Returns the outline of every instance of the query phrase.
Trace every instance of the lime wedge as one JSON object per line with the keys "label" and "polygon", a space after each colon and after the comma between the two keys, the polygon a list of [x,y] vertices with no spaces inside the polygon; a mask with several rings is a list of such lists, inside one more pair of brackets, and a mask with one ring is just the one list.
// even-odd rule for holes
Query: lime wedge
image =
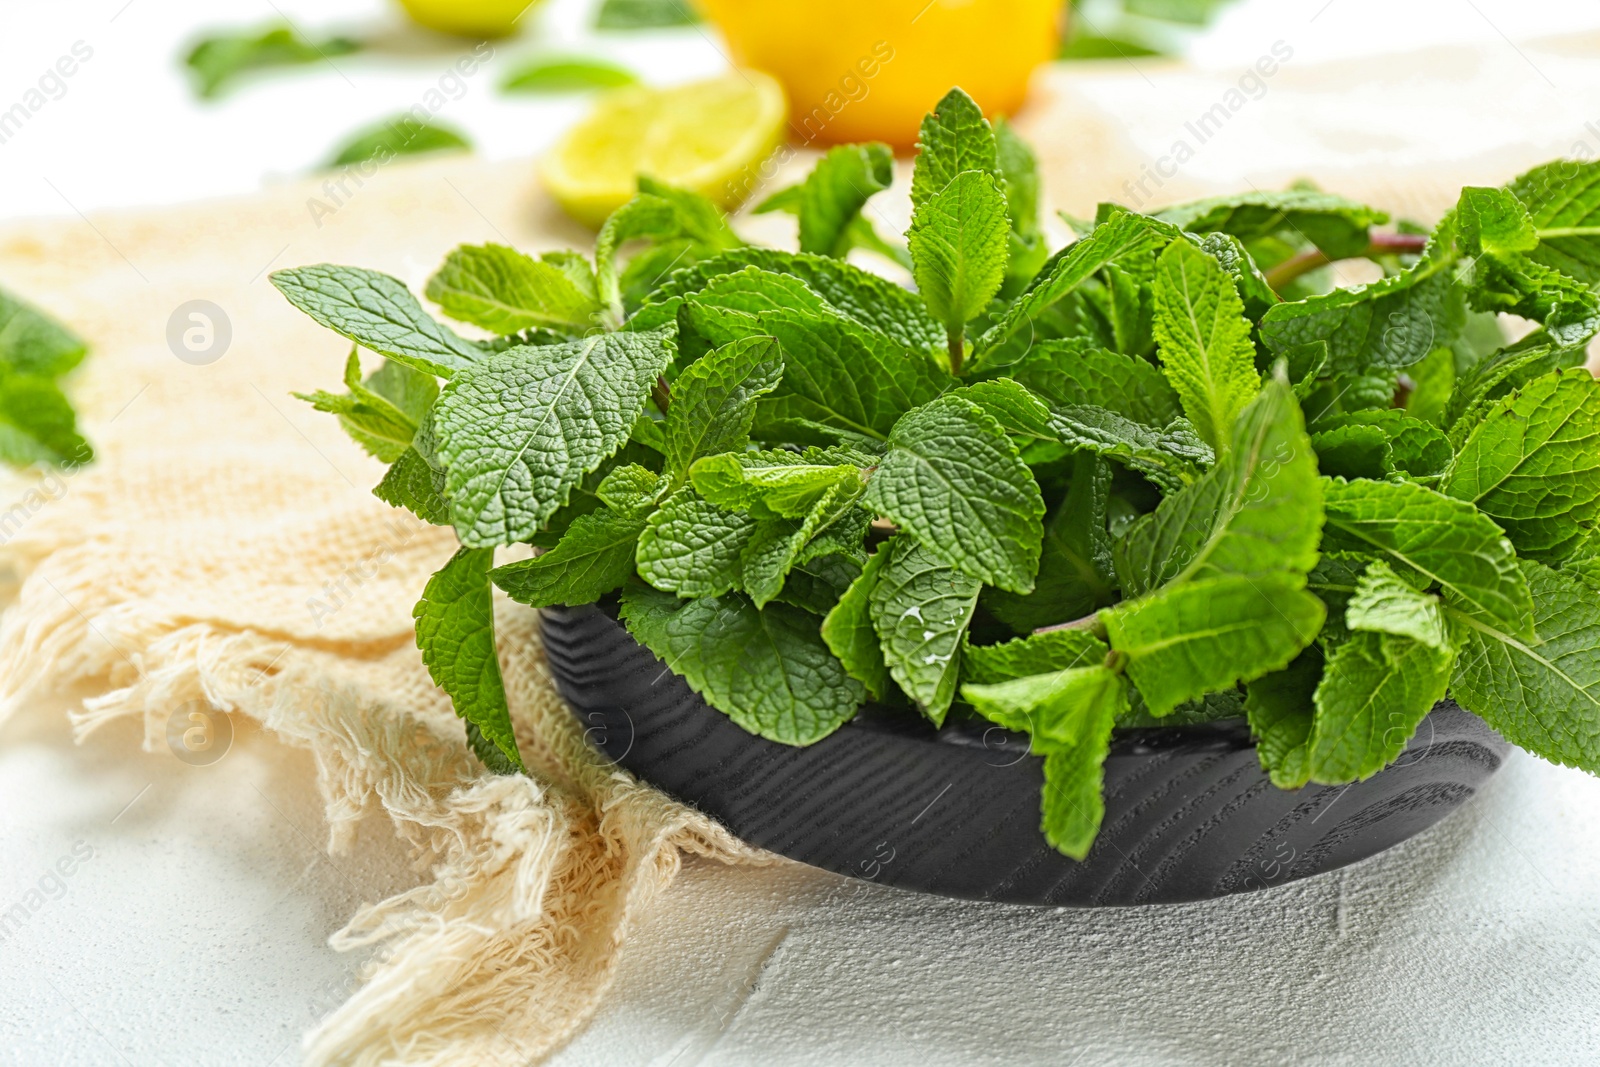
{"label": "lime wedge", "polygon": [[787,111],[783,90],[773,78],[755,70],[739,70],[720,77],[665,89],[634,87],[619,89],[598,99],[592,113],[566,134],[541,163],[541,175],[550,193],[573,218],[595,227],[635,194],[639,174],[701,193],[728,211],[735,207],[759,184],[754,171],[783,140]]}

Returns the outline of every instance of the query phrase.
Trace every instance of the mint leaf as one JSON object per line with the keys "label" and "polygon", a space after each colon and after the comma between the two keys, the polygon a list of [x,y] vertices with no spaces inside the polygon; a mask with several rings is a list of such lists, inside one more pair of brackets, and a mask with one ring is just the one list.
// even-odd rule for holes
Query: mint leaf
{"label": "mint leaf", "polygon": [[[996,143],[996,163],[1013,232],[1023,238],[1032,238],[1040,233],[1040,215],[1041,184],[1036,157],[1032,149],[1004,118],[997,118],[992,125]],[[1019,245],[1012,243],[1013,254]]]}
{"label": "mint leaf", "polygon": [[686,597],[716,597],[742,586],[741,555],[756,530],[757,520],[745,514],[717,507],[686,487],[672,496],[650,517],[638,541],[636,560],[639,575],[654,587]]}
{"label": "mint leaf", "polygon": [[1042,829],[1048,841],[1065,854],[1081,861],[1088,853],[1103,818],[1103,768],[1114,724],[1129,708],[1127,683],[1119,674],[1097,664],[989,685],[964,685],[962,693],[983,715],[1009,729],[1030,731],[1034,750],[1045,755],[1044,784],[1041,795]]}
{"label": "mint leaf", "polygon": [[87,352],[87,346],[84,341],[50,316],[18,297],[0,288],[0,365],[15,373],[50,378],[64,375],[80,364]]}
{"label": "mint leaf", "polygon": [[448,695],[458,716],[466,720],[503,755],[505,762],[518,771],[525,771],[514,734],[496,650],[491,586],[488,574],[494,558],[492,548],[462,548],[430,579],[414,611],[417,643],[433,682]]}
{"label": "mint leaf", "polygon": [[449,525],[449,500],[444,496],[445,478],[443,472],[432,467],[415,447],[407,447],[393,462],[373,492],[376,497],[394,507],[405,508],[425,522],[435,525]]}
{"label": "mint leaf", "polygon": [[1346,606],[1346,623],[1351,630],[1384,633],[1406,637],[1435,650],[1448,650],[1452,647],[1442,607],[1437,597],[1420,591],[1397,575],[1385,561],[1378,560],[1371,563],[1357,581]]}
{"label": "mint leaf", "polygon": [[890,694],[891,680],[880,640],[872,619],[872,597],[885,563],[893,550],[885,544],[867,560],[859,575],[848,587],[825,617],[821,627],[821,636],[850,676],[863,683],[872,699],[882,701]]}
{"label": "mint leaf", "polygon": [[1247,242],[1275,236],[1287,236],[1306,239],[1334,260],[1359,256],[1368,248],[1370,227],[1389,221],[1387,214],[1345,198],[1315,190],[1293,189],[1279,192],[1258,191],[1212,198],[1179,205],[1156,212],[1156,217],[1187,232],[1197,234],[1225,233]]}
{"label": "mint leaf", "polygon": [[1083,339],[1041,341],[1034,344],[1020,360],[1006,369],[1006,374],[1056,406],[1091,406],[1105,409],[1155,428],[1167,426],[1181,415],[1178,396],[1159,369],[1147,360],[1110,351]]}
{"label": "mint leaf", "polygon": [[1532,561],[1522,561],[1520,570],[1532,594],[1534,638],[1528,639],[1447,603],[1446,611],[1461,647],[1451,686],[1453,696],[1464,707],[1479,715],[1507,740],[1547,760],[1600,774],[1600,609],[1593,590],[1582,582]]}
{"label": "mint leaf", "polygon": [[1486,621],[1524,638],[1532,638],[1532,603],[1525,578],[1519,569],[1511,545],[1497,525],[1471,505],[1412,483],[1331,480],[1323,480],[1327,522],[1327,549],[1348,549],[1377,554],[1403,574],[1414,573],[1441,587],[1448,600]]}
{"label": "mint leaf", "polygon": [[1494,405],[1462,445],[1440,487],[1445,494],[1469,502],[1498,522],[1521,554],[1553,563],[1575,549],[1600,517],[1600,456],[1595,447],[1600,433],[1600,383],[1582,368],[1539,377]]}
{"label": "mint leaf", "polygon": [[967,645],[962,652],[962,674],[967,683],[988,685],[1036,675],[1048,674],[1102,663],[1110,649],[1103,640],[1084,629],[1059,629],[1032,634],[995,645]]}
{"label": "mint leaf", "polygon": [[917,207],[908,235],[914,277],[931,314],[944,325],[949,341],[953,373],[958,373],[964,325],[987,308],[1005,276],[1009,227],[1004,196],[992,174],[965,170]]}
{"label": "mint leaf", "polygon": [[1312,644],[1283,670],[1266,674],[1248,683],[1245,708],[1251,731],[1257,742],[1258,759],[1274,785],[1281,789],[1298,789],[1311,780],[1310,745],[1315,713],[1314,695],[1322,674],[1324,659],[1321,648]]}
{"label": "mint leaf", "polygon": [[336,414],[347,433],[373,457],[392,464],[410,448],[419,424],[425,420],[438,393],[437,381],[430,375],[390,361],[367,379],[362,378],[358,350],[353,348],[346,362],[344,381],[348,394],[334,394],[323,391],[293,395],[312,404],[316,410]]}
{"label": "mint leaf", "polygon": [[1139,599],[1125,601],[1100,613],[1113,649],[1126,657],[1126,670],[1153,715],[1165,716],[1181,703],[1284,668],[1317,635],[1326,616],[1322,603],[1305,589],[1303,576],[1278,572],[1209,578],[1170,585]]}
{"label": "mint leaf", "polygon": [[1321,460],[1323,472],[1329,474],[1344,473],[1328,462],[1329,449],[1337,448],[1340,440],[1358,439],[1377,445],[1378,473],[1359,476],[1382,478],[1398,471],[1419,479],[1441,474],[1454,457],[1449,441],[1437,427],[1396,409],[1377,409],[1337,414],[1319,419],[1314,427],[1313,444]]}
{"label": "mint leaf", "polygon": [[1445,694],[1455,657],[1453,650],[1386,633],[1358,632],[1331,653],[1315,695],[1316,714],[1309,748],[1310,780],[1326,784],[1339,784],[1366,778],[1388,765],[1401,753],[1424,717]]}
{"label": "mint leaf", "polygon": [[1186,420],[1179,419],[1162,431],[1104,409],[1086,406],[1064,406],[1051,411],[1050,428],[1062,443],[1118,462],[1140,473],[1167,492],[1177,492],[1201,478],[1200,464],[1210,464],[1214,458],[1211,448],[1197,436]]}
{"label": "mint leaf", "polygon": [[0,461],[16,466],[44,463],[59,465],[77,465],[89,462],[93,456],[93,450],[76,429],[76,417],[69,400],[54,381],[48,378],[0,369]]}
{"label": "mint leaf", "polygon": [[1450,322],[1447,306],[1452,280],[1448,272],[1456,260],[1456,238],[1450,218],[1436,230],[1418,261],[1406,270],[1372,283],[1273,306],[1258,324],[1261,340],[1273,351],[1281,354],[1296,346],[1324,340],[1328,346],[1328,373],[1337,378],[1364,372],[1371,368],[1391,369],[1415,365],[1432,351],[1441,325]]}
{"label": "mint leaf", "polygon": [[334,150],[325,166],[331,170],[373,160],[382,165],[397,156],[426,154],[444,151],[470,150],[473,146],[465,134],[452,126],[432,119],[421,120],[412,112],[403,112],[361,128],[352,134]]}
{"label": "mint leaf", "polygon": [[215,98],[247,73],[277,68],[309,64],[357,51],[361,43],[347,37],[335,36],[312,40],[303,37],[288,25],[267,27],[251,31],[213,34],[200,39],[185,56],[184,63],[190,70],[197,95],[204,99]]}
{"label": "mint leaf", "polygon": [[1108,462],[1086,451],[1073,457],[1067,494],[1046,525],[1034,591],[1024,596],[992,588],[984,594],[984,605],[1001,621],[1020,633],[1083,616],[1113,601],[1116,584],[1108,526],[1108,506],[1112,472]]}
{"label": "mint leaf", "polygon": [[452,318],[471,323],[502,335],[540,327],[579,333],[588,328],[599,309],[592,273],[584,260],[564,253],[551,253],[537,259],[503,245],[487,244],[478,246],[464,245],[453,250],[429,281],[424,293]]}
{"label": "mint leaf", "polygon": [[914,165],[911,195],[913,209],[918,210],[943,190],[962,172],[975,171],[995,177],[998,169],[997,148],[994,132],[978,106],[965,92],[957,88],[951,90],[922,121],[919,137],[919,151]]}
{"label": "mint leaf", "polygon": [[1125,596],[1135,597],[1164,584],[1220,575],[1255,575],[1282,570],[1306,573],[1316,561],[1322,522],[1322,504],[1314,454],[1306,437],[1300,412],[1288,386],[1277,380],[1269,382],[1238,420],[1227,456],[1195,484],[1164,499],[1154,512],[1136,521],[1114,546],[1114,559]]}
{"label": "mint leaf", "polygon": [[1106,265],[1121,262],[1135,263],[1154,256],[1172,240],[1172,232],[1156,220],[1130,213],[1118,213],[1044,266],[1030,288],[1010,305],[993,325],[977,339],[971,372],[1006,366],[1022,358],[1037,337],[1047,337],[1038,324]]}
{"label": "mint leaf", "polygon": [[638,77],[628,68],[604,59],[579,56],[547,56],[534,59],[512,69],[500,82],[502,92],[540,94],[577,92],[619,87],[638,83]]}
{"label": "mint leaf", "polygon": [[705,251],[712,254],[742,247],[744,243],[731,228],[723,211],[708,197],[690,189],[670,185],[646,174],[640,174],[637,178],[639,193],[667,200],[676,209],[678,234],[704,247]]}
{"label": "mint leaf", "polygon": [[778,517],[761,519],[741,554],[741,585],[759,608],[775,598],[783,591],[788,574],[800,561],[807,546],[816,534],[851,511],[863,489],[859,477],[837,482],[829,487],[802,518]]}
{"label": "mint leaf", "polygon": [[811,448],[799,453],[781,449],[754,452],[728,453],[704,458],[693,466],[690,477],[698,493],[718,506],[751,513],[758,518],[779,517],[797,519],[807,516],[824,497],[837,488],[848,485],[850,501],[860,494],[862,481],[860,463],[867,458],[847,450]]}
{"label": "mint leaf", "polygon": [[931,318],[919,296],[891,281],[834,258],[750,247],[723,252],[673,274],[650,298],[629,324],[629,329],[648,329],[673,321],[684,298],[702,290],[716,278],[749,267],[796,278],[820,295],[828,305],[856,322],[885,334],[910,351],[924,353],[944,346],[943,329]]}
{"label": "mint leaf", "polygon": [[1457,209],[1458,230],[1465,250],[1470,256],[1514,254],[1531,251],[1539,244],[1538,233],[1524,206],[1511,194],[1503,190],[1479,187],[1466,187],[1461,191]]}
{"label": "mint leaf", "polygon": [[1537,167],[1518,177],[1506,188],[1525,206],[1540,238],[1538,247],[1530,253],[1532,258],[1590,286],[1600,284],[1600,163],[1565,160]]}
{"label": "mint leaf", "polygon": [[694,461],[704,456],[742,450],[747,443],[758,397],[775,389],[783,372],[782,353],[774,339],[754,336],[734,341],[710,353],[685,369],[673,383],[672,402],[665,419],[665,467],[675,484],[680,484]]}
{"label": "mint leaf", "polygon": [[986,583],[1021,594],[1032,590],[1042,542],[1044,505],[1037,483],[999,424],[979,406],[962,397],[943,397],[908,414],[896,424],[889,440],[889,450],[867,487],[867,504],[899,524],[937,558]]}
{"label": "mint leaf", "polygon": [[1227,451],[1236,417],[1260,390],[1260,377],[1254,366],[1255,350],[1238,292],[1216,259],[1185,241],[1175,241],[1167,247],[1158,260],[1155,290],[1155,333],[1165,374],[1179,396],[1185,412],[1201,437],[1220,453]]}
{"label": "mint leaf", "polygon": [[870,197],[888,188],[893,181],[893,153],[886,144],[875,143],[840,145],[828,150],[801,186],[797,206],[799,221],[799,244],[801,252],[840,257],[848,253],[852,244],[851,229]]}
{"label": "mint leaf", "polygon": [[693,4],[683,0],[603,0],[596,17],[595,28],[602,31],[625,31],[690,26],[699,22],[700,18]]}
{"label": "mint leaf", "polygon": [[621,615],[630,632],[687,681],[690,687],[747,731],[785,745],[808,745],[824,738],[852,717],[865,697],[862,685],[849,676],[819,636],[817,618],[781,602],[759,609],[739,594],[683,601],[644,586],[630,584],[623,592]]}
{"label": "mint leaf", "polygon": [[1520,341],[1492,352],[1470,368],[1459,380],[1446,405],[1443,423],[1448,428],[1450,441],[1458,448],[1483,419],[1494,403],[1513,391],[1553,371],[1584,366],[1587,356],[1584,346],[1567,347],[1554,344],[1544,330],[1537,330]]}
{"label": "mint leaf", "polygon": [[714,322],[695,317],[696,327],[717,345],[755,334],[776,338],[786,361],[783,378],[774,393],[757,404],[756,434],[774,440],[886,439],[902,414],[937,397],[954,383],[929,357],[907,352],[890,338],[830,311],[772,310],[752,316],[722,311]]}
{"label": "mint leaf", "polygon": [[960,650],[975,609],[981,582],[949,566],[909,538],[899,536],[879,550],[889,554],[870,593],[871,621],[881,640],[884,661],[892,677],[935,725],[942,725],[955,694],[960,664]]}
{"label": "mint leaf", "polygon": [[650,509],[664,493],[667,484],[659,473],[635,463],[620,465],[608,472],[595,488],[595,494],[606,506],[617,510],[634,512]]}
{"label": "mint leaf", "polygon": [[366,348],[425,373],[447,378],[484,358],[484,349],[457,335],[428,315],[403,283],[388,275],[360,268],[324,264],[276,271],[268,277],[289,301],[316,321]]}
{"label": "mint leaf", "polygon": [[489,578],[512,599],[533,607],[588,604],[619,587],[635,572],[635,549],[646,520],[636,515],[604,508],[575,519],[555,548],[533,558],[501,566],[490,572]]}
{"label": "mint leaf", "polygon": [[527,540],[569,497],[573,488],[627,441],[654,382],[671,361],[675,347],[670,331],[648,334],[605,334],[561,345],[517,348],[489,355],[448,383],[435,407],[434,419],[455,527],[464,545],[478,547]]}

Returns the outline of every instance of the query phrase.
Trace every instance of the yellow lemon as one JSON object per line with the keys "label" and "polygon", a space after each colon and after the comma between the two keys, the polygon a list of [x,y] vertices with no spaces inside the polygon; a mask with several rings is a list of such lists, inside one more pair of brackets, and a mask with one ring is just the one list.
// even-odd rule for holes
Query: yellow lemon
{"label": "yellow lemon", "polygon": [[782,87],[768,75],[748,70],[671,88],[627,87],[599,97],[591,113],[561,139],[541,163],[541,175],[548,189],[568,213],[593,227],[634,195],[640,173],[703,194],[730,211],[750,192],[747,177],[784,139],[787,112]]}
{"label": "yellow lemon", "polygon": [[470,37],[504,37],[514,32],[516,21],[524,11],[537,5],[542,0],[399,0],[413,20],[424,27],[445,33]]}
{"label": "yellow lemon", "polygon": [[726,37],[735,63],[771,72],[782,82],[789,95],[794,139],[804,144],[880,140],[902,148],[914,144],[921,117],[954,85],[966,90],[988,113],[1011,113],[1023,102],[1032,70],[1056,56],[1060,32],[1061,0],[815,0],[801,5],[790,0],[696,0]]}

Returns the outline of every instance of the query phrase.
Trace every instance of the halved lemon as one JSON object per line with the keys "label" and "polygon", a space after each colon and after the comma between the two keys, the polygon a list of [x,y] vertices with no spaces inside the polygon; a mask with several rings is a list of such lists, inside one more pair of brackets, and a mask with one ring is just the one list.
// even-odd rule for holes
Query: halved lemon
{"label": "halved lemon", "polygon": [[561,206],[576,219],[594,227],[635,194],[639,174],[702,193],[727,211],[737,206],[760,182],[756,170],[784,139],[787,109],[783,88],[771,76],[752,70],[737,70],[718,78],[667,88],[632,87],[616,90],[598,99],[591,113],[559,141],[539,166],[544,183]]}

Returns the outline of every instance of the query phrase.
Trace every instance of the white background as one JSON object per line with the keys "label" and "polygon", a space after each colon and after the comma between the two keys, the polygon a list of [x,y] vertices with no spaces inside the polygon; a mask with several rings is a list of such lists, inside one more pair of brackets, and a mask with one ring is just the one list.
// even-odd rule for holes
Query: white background
{"label": "white background", "polygon": [[[693,866],[629,946],[619,984],[594,1026],[561,1056],[562,1064],[955,1064],[1600,1063],[1593,1007],[1600,999],[1600,860],[1594,849],[1600,782],[1517,756],[1475,802],[1434,831],[1362,867],[1243,900],[1140,912],[1063,913],[978,906],[904,895],[791,867],[762,872]],[[294,1064],[300,1034],[345,995],[356,960],[331,953],[324,941],[360,902],[410,882],[400,855],[376,821],[353,857],[328,858],[304,756],[247,733],[216,767],[185,767],[164,751],[139,755],[137,730],[117,724],[76,748],[66,735],[64,698],[0,729],[0,911],[23,899],[79,841],[94,854],[50,892],[20,934],[0,943],[0,1064]],[[40,3],[0,0],[0,111],[81,39],[95,55],[0,153],[0,218],[83,213],[244,193],[312,169],[351,129],[417,102],[464,46],[406,30],[390,8],[357,0],[228,4],[151,0]],[[1189,49],[1197,65],[1225,67],[1253,60],[1276,25],[1295,28],[1297,63],[1371,54],[1374,73],[1394,71],[1389,55],[1429,44],[1482,41],[1509,49],[1526,37],[1600,26],[1600,5],[1509,0],[1244,0]],[[509,61],[545,48],[608,54],[662,83],[710,73],[725,63],[714,40],[698,30],[586,38],[587,3],[554,0],[440,116],[467,131],[489,158],[531,157],[583,109],[582,98],[508,99],[493,89]],[[214,104],[194,101],[175,59],[201,28],[258,21],[282,13],[307,30],[386,31],[387,50],[248,84]]]}

